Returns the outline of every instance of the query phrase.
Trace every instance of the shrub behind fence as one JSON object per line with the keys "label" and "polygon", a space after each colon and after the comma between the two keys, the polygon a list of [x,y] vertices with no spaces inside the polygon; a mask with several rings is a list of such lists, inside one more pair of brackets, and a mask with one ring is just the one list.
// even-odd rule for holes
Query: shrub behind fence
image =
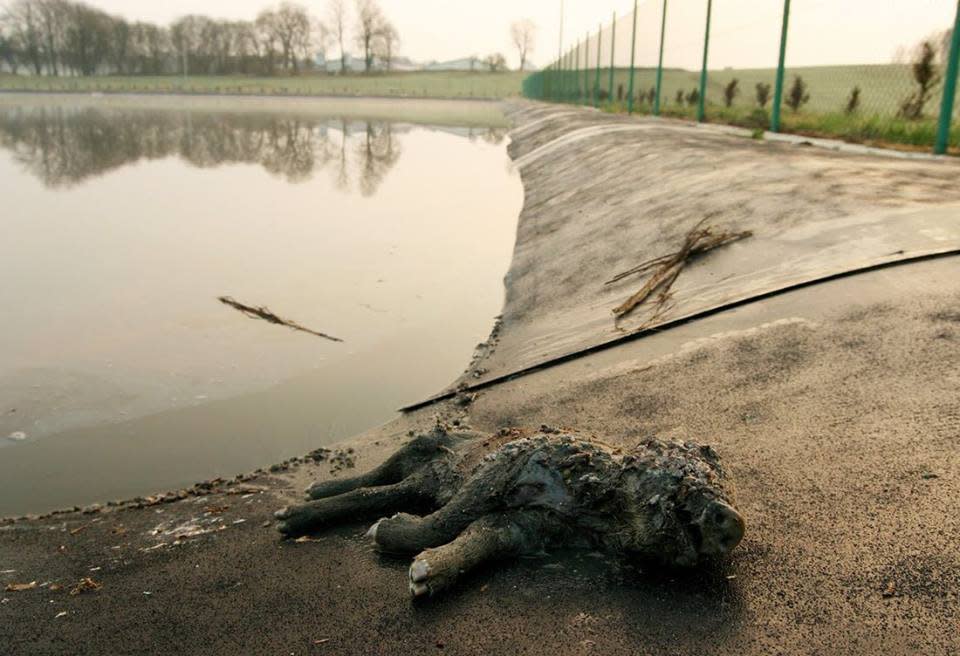
{"label": "shrub behind fence", "polygon": [[730,123],[747,127],[839,137],[866,142],[890,142],[931,148],[939,154],[960,146],[960,106],[955,100],[960,50],[960,0],[849,0],[842,3],[806,0],[647,0],[620,17],[615,16],[584,36],[545,69],[524,79],[524,95],[535,99],[592,105],[606,109]]}

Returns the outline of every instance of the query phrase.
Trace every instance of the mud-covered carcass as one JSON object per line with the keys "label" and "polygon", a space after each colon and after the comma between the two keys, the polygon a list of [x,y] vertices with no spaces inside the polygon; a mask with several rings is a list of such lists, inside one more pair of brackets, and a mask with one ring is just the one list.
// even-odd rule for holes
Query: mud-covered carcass
{"label": "mud-covered carcass", "polygon": [[313,501],[281,510],[276,515],[280,532],[290,537],[366,516],[421,509],[432,511],[422,516],[402,513],[377,521],[367,534],[383,552],[416,555],[409,571],[411,593],[416,597],[434,594],[450,587],[462,574],[491,559],[540,553],[551,547],[581,547],[683,567],[731,553],[744,536],[745,522],[732,505],[731,492],[716,453],[710,446],[646,440],[631,448],[613,448],[596,439],[544,428],[537,432],[503,431],[494,436],[438,429],[415,438],[375,470],[356,478],[318,483],[307,490]]}

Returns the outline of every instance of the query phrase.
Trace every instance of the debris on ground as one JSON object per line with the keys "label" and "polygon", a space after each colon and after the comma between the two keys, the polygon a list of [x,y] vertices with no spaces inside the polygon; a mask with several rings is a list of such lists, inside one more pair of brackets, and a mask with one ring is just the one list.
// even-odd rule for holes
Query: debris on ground
{"label": "debris on ground", "polygon": [[336,473],[344,469],[351,469],[355,467],[355,452],[353,448],[331,450],[326,448],[320,448],[311,452],[306,456],[305,460],[311,460],[316,463],[326,462],[330,463],[331,467],[330,474]]}
{"label": "debris on ground", "polygon": [[84,577],[76,584],[71,588],[69,594],[72,596],[76,596],[87,592],[100,590],[103,586],[102,584],[89,577]]}
{"label": "debris on ground", "polygon": [[4,591],[11,592],[19,592],[34,589],[38,587],[37,581],[33,581],[29,583],[11,583],[6,586]]}
{"label": "debris on ground", "polygon": [[656,293],[658,308],[662,308],[669,299],[672,286],[685,267],[692,259],[715,249],[752,236],[751,231],[737,232],[717,231],[714,226],[704,225],[712,217],[708,216],[699,222],[693,229],[688,232],[679,251],[647,261],[617,275],[604,284],[610,285],[631,276],[654,270],[641,289],[612,311],[617,318],[625,316]]}
{"label": "debris on ground", "polygon": [[882,593],[882,598],[891,598],[896,596],[897,592],[895,583],[893,581],[889,581],[886,586]]}
{"label": "debris on ground", "polygon": [[231,507],[228,505],[219,505],[217,506],[209,506],[204,508],[204,512],[210,514],[217,515],[225,513]]}
{"label": "debris on ground", "polygon": [[285,326],[297,331],[303,332],[335,342],[343,342],[342,339],[320,332],[307,328],[293,321],[284,319],[271,312],[266,306],[254,307],[243,304],[228,296],[217,297],[220,302],[233,308],[251,318],[257,318],[268,322],[277,325]]}
{"label": "debris on ground", "polygon": [[[187,519],[174,518],[159,524],[147,533],[152,536],[164,538],[172,538],[177,541],[192,538],[226,529],[221,517],[207,513],[202,517],[195,517]],[[155,545],[152,549],[159,546]],[[159,545],[164,544],[162,541]]]}

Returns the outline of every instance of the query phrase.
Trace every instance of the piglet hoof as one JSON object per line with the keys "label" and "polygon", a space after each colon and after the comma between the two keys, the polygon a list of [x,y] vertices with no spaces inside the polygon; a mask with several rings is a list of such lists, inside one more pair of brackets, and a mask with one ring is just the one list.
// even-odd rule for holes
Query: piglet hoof
{"label": "piglet hoof", "polygon": [[432,593],[429,583],[431,569],[429,564],[425,558],[419,557],[414,561],[409,570],[409,588],[412,598],[416,599],[430,596]]}
{"label": "piglet hoof", "polygon": [[373,539],[376,549],[382,553],[393,554],[397,555],[415,553],[421,549],[419,536],[415,532],[421,520],[415,516],[403,513],[399,513],[387,518],[381,518],[366,534]]}
{"label": "piglet hoof", "polygon": [[315,528],[317,523],[312,509],[306,506],[289,506],[275,513],[274,517],[278,522],[276,528],[284,537],[291,537],[304,534]]}
{"label": "piglet hoof", "polygon": [[377,533],[380,525],[384,520],[386,518],[382,518],[371,526],[365,534],[365,537],[369,538],[376,543]]}

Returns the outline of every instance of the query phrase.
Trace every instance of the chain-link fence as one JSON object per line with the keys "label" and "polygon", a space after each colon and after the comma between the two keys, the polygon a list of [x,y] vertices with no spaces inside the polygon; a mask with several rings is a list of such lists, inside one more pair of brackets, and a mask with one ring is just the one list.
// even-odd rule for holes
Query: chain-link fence
{"label": "chain-link fence", "polygon": [[820,136],[838,137],[854,141],[934,149],[937,154],[960,149],[960,104],[955,102],[960,44],[960,2],[956,0],[764,0],[649,0],[635,3],[632,11],[611,18],[586,35],[548,67],[524,80],[524,95],[536,99],[593,105],[609,111],[639,112]]}

